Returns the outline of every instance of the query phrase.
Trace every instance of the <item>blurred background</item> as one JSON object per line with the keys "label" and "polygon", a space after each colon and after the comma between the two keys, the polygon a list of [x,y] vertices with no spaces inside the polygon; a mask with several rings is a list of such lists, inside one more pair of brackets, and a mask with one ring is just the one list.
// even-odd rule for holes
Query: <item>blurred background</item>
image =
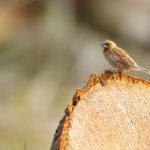
{"label": "blurred background", "polygon": [[[71,103],[72,98],[77,88],[82,88],[86,83],[91,73],[101,74],[106,69],[110,68],[104,57],[100,44],[103,40],[108,39],[115,41],[121,47],[127,50],[136,61],[142,66],[150,69],[150,19],[150,0],[129,1],[117,0],[113,1],[107,0],[45,0],[1,0],[0,3],[0,150],[43,150],[49,149],[53,136],[61,118],[68,103]],[[149,80],[150,76],[139,72],[127,72],[129,73]]]}

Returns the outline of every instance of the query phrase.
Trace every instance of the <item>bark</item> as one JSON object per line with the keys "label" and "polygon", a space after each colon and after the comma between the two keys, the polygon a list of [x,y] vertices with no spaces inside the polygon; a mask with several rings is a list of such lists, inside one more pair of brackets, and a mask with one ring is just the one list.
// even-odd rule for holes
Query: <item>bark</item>
{"label": "bark", "polygon": [[102,76],[96,76],[95,74],[91,75],[90,79],[86,86],[82,89],[77,91],[73,98],[72,104],[68,105],[63,118],[60,122],[60,124],[55,134],[51,147],[52,150],[115,150],[146,150],[150,149],[150,82],[132,76],[117,74],[118,73],[113,74],[109,72],[105,72]]}

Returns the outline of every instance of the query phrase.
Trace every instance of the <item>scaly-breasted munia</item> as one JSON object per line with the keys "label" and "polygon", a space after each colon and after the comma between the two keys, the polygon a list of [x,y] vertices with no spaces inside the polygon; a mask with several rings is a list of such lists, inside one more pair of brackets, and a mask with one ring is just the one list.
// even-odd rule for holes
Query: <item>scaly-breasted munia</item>
{"label": "scaly-breasted munia", "polygon": [[103,52],[105,57],[111,66],[121,73],[125,71],[131,70],[142,71],[148,74],[150,74],[150,71],[149,71],[146,69],[140,66],[131,58],[127,52],[119,47],[113,42],[109,40],[105,40],[100,46],[104,48]]}

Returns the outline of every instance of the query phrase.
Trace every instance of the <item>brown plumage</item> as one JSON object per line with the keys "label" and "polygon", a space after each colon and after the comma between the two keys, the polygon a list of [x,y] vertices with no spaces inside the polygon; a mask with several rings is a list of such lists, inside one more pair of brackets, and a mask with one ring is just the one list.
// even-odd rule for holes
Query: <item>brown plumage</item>
{"label": "brown plumage", "polygon": [[130,70],[142,71],[148,74],[150,74],[150,71],[149,71],[146,69],[138,65],[129,55],[126,51],[120,48],[113,42],[109,40],[105,40],[100,46],[104,48],[103,52],[105,57],[111,66],[120,72],[122,72]]}

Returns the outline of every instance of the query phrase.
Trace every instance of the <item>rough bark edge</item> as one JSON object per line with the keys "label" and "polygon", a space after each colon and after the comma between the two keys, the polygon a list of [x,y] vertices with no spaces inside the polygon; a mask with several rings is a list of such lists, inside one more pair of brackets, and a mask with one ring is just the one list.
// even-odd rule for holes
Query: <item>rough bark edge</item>
{"label": "rough bark edge", "polygon": [[113,81],[114,82],[119,81],[123,81],[128,82],[139,85],[145,86],[150,88],[150,82],[147,81],[133,76],[122,74],[117,73],[113,73],[109,71],[105,71],[101,76],[96,76],[98,75],[94,74],[91,75],[89,80],[85,87],[81,88],[83,89],[78,89],[73,97],[72,104],[69,104],[65,111],[65,114],[61,121],[60,120],[59,125],[54,135],[54,138],[51,146],[51,150],[66,150],[68,140],[67,138],[70,125],[72,120],[72,116],[74,108],[76,107],[78,103],[81,99],[82,96],[86,94],[89,90],[97,84],[99,83],[101,86],[105,86],[106,82],[109,80]]}

